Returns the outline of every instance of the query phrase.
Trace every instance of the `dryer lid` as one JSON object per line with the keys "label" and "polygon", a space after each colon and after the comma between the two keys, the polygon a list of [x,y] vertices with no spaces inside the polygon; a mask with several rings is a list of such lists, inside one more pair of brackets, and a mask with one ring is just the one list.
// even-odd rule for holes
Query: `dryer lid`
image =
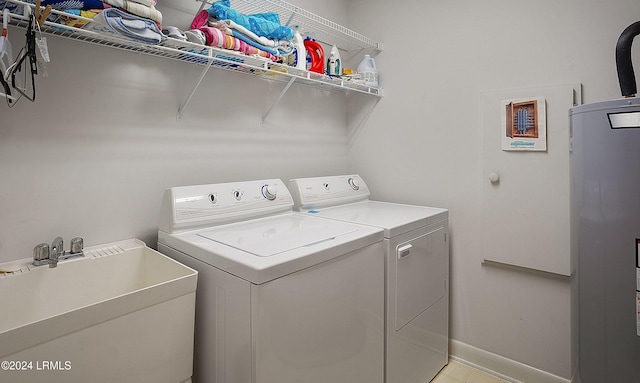
{"label": "dryer lid", "polygon": [[300,215],[288,215],[279,217],[271,217],[267,219],[258,219],[237,224],[222,226],[201,232],[197,235],[205,238],[260,257],[269,257],[292,250],[331,241],[335,238],[358,231],[357,227],[344,223],[338,223],[334,221],[321,219],[313,219]]}
{"label": "dryer lid", "polygon": [[319,216],[357,224],[369,225],[384,228],[384,233],[386,238],[390,238],[449,218],[447,209],[402,204],[367,200],[367,201],[353,203],[314,210],[308,212]]}

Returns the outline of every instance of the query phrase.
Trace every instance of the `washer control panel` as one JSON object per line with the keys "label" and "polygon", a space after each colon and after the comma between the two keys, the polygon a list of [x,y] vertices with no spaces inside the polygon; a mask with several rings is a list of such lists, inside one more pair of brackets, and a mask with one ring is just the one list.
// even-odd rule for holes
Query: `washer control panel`
{"label": "washer control panel", "polygon": [[367,186],[359,175],[342,175],[338,176],[303,178],[293,179],[289,181],[289,186],[295,202],[295,209],[303,211],[338,205],[361,200],[367,200],[370,194]]}
{"label": "washer control panel", "polygon": [[178,187],[168,189],[165,193],[161,210],[161,230],[169,232],[213,224],[222,224],[278,212],[292,211],[293,205],[293,198],[282,181],[278,179],[262,180]]}

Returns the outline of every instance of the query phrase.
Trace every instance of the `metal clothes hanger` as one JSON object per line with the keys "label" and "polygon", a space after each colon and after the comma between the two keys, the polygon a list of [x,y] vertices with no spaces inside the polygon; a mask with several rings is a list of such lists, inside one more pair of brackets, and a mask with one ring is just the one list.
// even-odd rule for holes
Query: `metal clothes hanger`
{"label": "metal clothes hanger", "polygon": [[30,7],[26,7],[26,17],[28,17],[28,24],[26,30],[26,42],[19,52],[14,63],[8,68],[8,72],[5,77],[6,82],[11,78],[11,87],[20,94],[17,99],[24,97],[31,101],[35,101],[35,75],[37,75],[36,50],[34,24],[35,16],[30,12]]}
{"label": "metal clothes hanger", "polygon": [[[37,75],[37,69],[35,45],[35,32],[33,29],[33,24],[34,16],[30,14],[26,34],[26,44],[19,52],[14,65],[11,71],[11,86],[30,101],[35,101],[35,75]],[[22,71],[22,76],[19,75]]]}
{"label": "metal clothes hanger", "polygon": [[8,69],[14,61],[12,51],[12,47],[8,37],[8,24],[10,17],[10,12],[5,7],[2,18],[3,22],[2,32],[0,36],[0,95],[5,97],[10,107],[17,99],[11,95],[11,87],[7,81],[6,77],[8,74]]}
{"label": "metal clothes hanger", "polygon": [[[32,102],[35,101],[36,92],[35,87],[35,77],[38,73],[36,50],[36,36],[35,29],[37,24],[38,31],[43,26],[47,18],[51,12],[51,6],[47,5],[42,13],[40,13],[40,0],[36,0],[34,11],[32,14],[30,6],[25,8],[25,15],[28,19],[28,24],[26,30],[26,42],[24,47],[20,50],[16,59],[13,64],[8,67],[4,68],[4,73],[0,82],[5,92],[8,104],[11,107],[23,96]],[[8,22],[8,10],[5,9],[3,20],[3,26]],[[17,98],[11,95],[11,89],[18,92]],[[7,66],[2,62],[2,66]],[[5,30],[3,27],[3,35]]]}

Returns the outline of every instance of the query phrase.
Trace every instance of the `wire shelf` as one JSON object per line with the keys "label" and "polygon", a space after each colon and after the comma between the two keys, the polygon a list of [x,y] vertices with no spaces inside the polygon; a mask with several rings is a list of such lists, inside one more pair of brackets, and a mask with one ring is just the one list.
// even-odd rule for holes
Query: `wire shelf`
{"label": "wire shelf", "polygon": [[[269,12],[273,12],[278,14],[283,25],[293,28],[297,26],[300,32],[304,36],[308,33],[315,39],[330,46],[335,45],[346,51],[354,51],[364,49],[372,48],[378,51],[383,51],[383,44],[329,20],[282,0],[229,0],[232,8],[244,14],[249,14]],[[195,0],[203,2],[203,6],[212,4],[213,0]]]}
{"label": "wire shelf", "polygon": [[[60,23],[63,17],[72,17],[87,25],[95,21],[79,16],[71,15],[53,9],[51,15],[41,27],[42,33],[102,46],[204,66],[206,71],[209,67],[254,75],[269,81],[293,82],[300,84],[333,91],[350,91],[382,97],[382,89],[367,86],[351,77],[332,77],[325,74],[320,74],[277,63],[265,58],[247,55],[243,53],[169,38],[160,44],[152,45],[139,42],[115,33],[111,34],[75,27]],[[341,35],[347,42],[346,49],[362,49],[368,47],[379,47],[380,43],[373,42],[361,35],[279,0],[245,0],[231,0],[234,7],[241,3],[254,8],[237,8],[242,12],[250,13],[272,11],[275,6],[281,7],[279,12],[292,12],[287,17],[296,23],[299,18],[318,21],[314,28],[330,27],[330,31],[324,35]],[[27,7],[34,8],[34,4],[17,0],[0,0],[0,10],[9,7],[11,11],[9,24],[21,28],[27,28],[29,18],[22,14],[22,8]]]}

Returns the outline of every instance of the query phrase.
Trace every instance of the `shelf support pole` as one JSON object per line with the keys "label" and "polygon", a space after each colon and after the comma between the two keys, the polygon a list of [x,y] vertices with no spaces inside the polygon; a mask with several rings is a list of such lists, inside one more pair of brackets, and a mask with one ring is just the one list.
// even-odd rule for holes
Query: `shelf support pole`
{"label": "shelf support pole", "polygon": [[195,93],[200,84],[203,80],[206,74],[214,61],[213,57],[209,57],[209,60],[198,79],[192,91],[183,104],[179,107],[177,117],[177,121],[181,121],[186,107],[188,105]]}
{"label": "shelf support pole", "polygon": [[262,117],[261,123],[263,126],[266,119],[272,110],[281,100],[290,87],[295,81],[296,77],[291,77],[291,78],[287,84],[279,95],[276,99],[269,107],[265,112]]}

